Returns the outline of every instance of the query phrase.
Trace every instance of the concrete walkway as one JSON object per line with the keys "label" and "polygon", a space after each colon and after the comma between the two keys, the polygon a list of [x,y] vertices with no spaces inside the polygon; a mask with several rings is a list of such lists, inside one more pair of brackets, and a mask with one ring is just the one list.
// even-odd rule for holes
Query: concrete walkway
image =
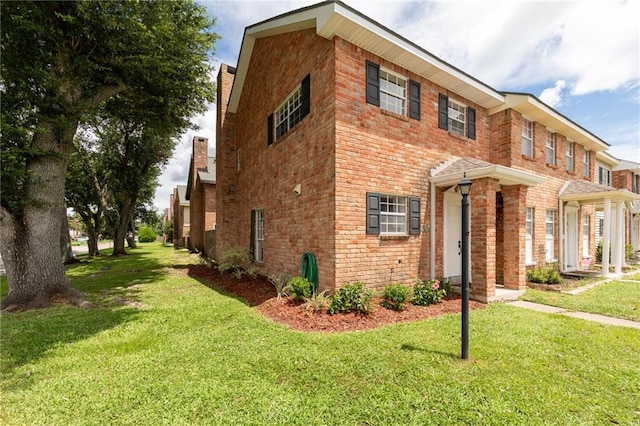
{"label": "concrete walkway", "polygon": [[562,308],[547,305],[524,301],[514,301],[507,304],[518,307],[537,311],[546,313],[559,314],[571,317],[597,322],[603,324],[627,327],[638,329],[640,329],[640,322],[623,319],[601,315],[583,312],[572,311]]}

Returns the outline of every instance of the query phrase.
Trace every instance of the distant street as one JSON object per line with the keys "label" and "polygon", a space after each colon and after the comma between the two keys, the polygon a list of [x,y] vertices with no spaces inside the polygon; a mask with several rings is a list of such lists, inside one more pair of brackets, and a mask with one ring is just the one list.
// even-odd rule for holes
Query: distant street
{"label": "distant street", "polygon": [[[84,243],[79,246],[73,246],[72,248],[74,255],[84,254],[88,252],[88,244]],[[100,250],[112,248],[112,241],[105,242],[101,242],[98,246]],[[0,276],[6,275],[6,269],[1,257],[0,258]]]}

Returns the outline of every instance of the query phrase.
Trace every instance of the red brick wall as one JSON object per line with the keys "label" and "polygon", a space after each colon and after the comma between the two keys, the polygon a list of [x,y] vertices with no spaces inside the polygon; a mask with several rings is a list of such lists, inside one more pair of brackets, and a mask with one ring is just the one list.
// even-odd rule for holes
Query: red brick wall
{"label": "red brick wall", "polygon": [[[249,249],[251,209],[263,209],[265,232],[264,262],[260,271],[267,275],[289,271],[299,275],[301,256],[308,251],[313,253],[317,259],[321,289],[333,285],[334,247],[333,225],[334,215],[334,59],[332,41],[318,37],[313,29],[256,40],[242,95],[235,118],[235,143],[218,144],[218,177],[227,172],[235,178],[218,179],[218,252],[224,252],[225,248],[238,245]],[[267,118],[295,88],[307,74],[311,74],[310,113],[283,137],[271,145],[267,146]],[[301,184],[301,195],[294,194],[294,186]],[[238,149],[240,153],[240,171],[237,170]]]}
{"label": "red brick wall", "polygon": [[[392,282],[413,283],[416,278],[429,278],[430,232],[429,216],[430,170],[453,156],[476,156],[485,160],[489,159],[489,128],[486,110],[457,96],[422,78],[358,48],[343,40],[336,38],[336,218],[336,285],[361,280],[371,287],[381,288]],[[365,60],[370,60],[387,69],[421,83],[421,120],[415,120],[382,111],[380,107],[367,104],[365,94]],[[366,234],[366,192],[421,197],[421,234],[397,239]],[[437,114],[439,93],[476,109],[477,140],[472,140],[454,136],[438,128]],[[438,190],[436,230],[442,231],[442,196]],[[443,235],[437,237],[438,274],[442,272]]]}
{"label": "red brick wall", "polygon": [[235,245],[236,235],[231,223],[235,215],[237,172],[237,151],[235,139],[235,114],[227,112],[227,105],[235,75],[229,69],[227,65],[222,64],[217,77],[217,107],[216,130],[216,248],[216,259],[220,259],[225,247]]}
{"label": "red brick wall", "polygon": [[216,226],[216,184],[202,184],[204,200],[205,217],[204,224],[204,231],[213,230]]}
{"label": "red brick wall", "polygon": [[174,188],[172,199],[173,203],[174,219],[174,246],[178,247],[182,245],[182,239],[184,235],[183,222],[184,221],[182,208],[179,203],[180,201],[178,196],[178,192],[177,188]]}

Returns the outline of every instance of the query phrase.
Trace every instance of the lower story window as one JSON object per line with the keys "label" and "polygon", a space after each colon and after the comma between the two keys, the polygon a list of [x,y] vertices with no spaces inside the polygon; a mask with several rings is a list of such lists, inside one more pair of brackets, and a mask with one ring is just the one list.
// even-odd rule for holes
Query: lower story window
{"label": "lower story window", "polygon": [[251,231],[252,237],[251,246],[250,250],[252,255],[253,260],[257,262],[264,262],[264,212],[261,208],[256,210],[252,210],[252,216]]}
{"label": "lower story window", "polygon": [[555,252],[554,248],[555,238],[555,217],[556,215],[554,210],[546,210],[546,215],[545,226],[546,230],[545,243],[545,257],[547,262],[551,262],[555,261]]}
{"label": "lower story window", "polygon": [[380,227],[381,234],[391,234],[402,235],[407,234],[407,208],[406,197],[402,196],[382,195],[380,197]]}
{"label": "lower story window", "polygon": [[525,228],[526,232],[525,237],[525,261],[527,264],[531,264],[534,262],[533,255],[533,228],[534,208],[528,207],[526,209]]}

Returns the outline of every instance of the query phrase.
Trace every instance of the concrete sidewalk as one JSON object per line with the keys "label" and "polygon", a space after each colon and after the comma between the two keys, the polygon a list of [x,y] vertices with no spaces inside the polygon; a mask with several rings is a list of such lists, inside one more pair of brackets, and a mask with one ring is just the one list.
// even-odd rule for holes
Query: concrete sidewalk
{"label": "concrete sidewalk", "polygon": [[601,315],[583,312],[572,311],[562,308],[524,301],[508,302],[509,305],[541,312],[559,314],[576,318],[597,322],[603,324],[627,327],[638,329],[640,329],[640,322],[623,319]]}

